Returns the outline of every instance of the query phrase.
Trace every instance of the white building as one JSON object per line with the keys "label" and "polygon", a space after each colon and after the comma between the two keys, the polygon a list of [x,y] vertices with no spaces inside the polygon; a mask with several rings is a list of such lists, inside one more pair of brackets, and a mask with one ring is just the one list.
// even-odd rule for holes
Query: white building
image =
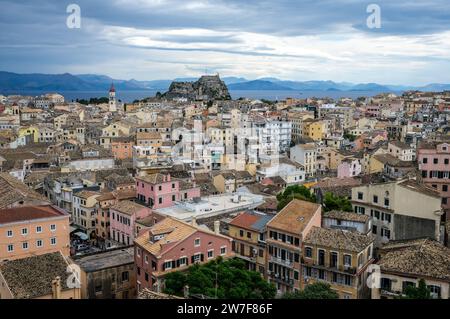
{"label": "white building", "polygon": [[416,158],[415,150],[414,148],[410,146],[405,143],[398,141],[390,141],[388,145],[388,151],[387,153],[403,161],[412,161]]}
{"label": "white building", "polygon": [[194,218],[197,219],[210,217],[228,213],[238,212],[253,209],[264,203],[264,196],[247,193],[239,192],[237,193],[228,193],[210,196],[187,201],[178,202],[173,206],[166,208],[157,209],[154,211],[160,214],[177,218],[186,221],[190,221]]}
{"label": "white building", "polygon": [[291,148],[290,153],[290,158],[291,160],[300,164],[304,167],[306,178],[310,178],[316,175],[317,167],[317,157],[318,153],[317,150],[317,146],[313,143],[308,143],[306,144],[298,144]]}
{"label": "white building", "polygon": [[434,239],[440,241],[442,232],[440,223],[442,214],[441,205],[441,199],[438,192],[431,188],[419,184],[413,180],[383,183],[360,186],[352,188],[352,203],[355,213],[364,214],[372,217],[373,221],[372,232],[376,238],[375,244],[379,246],[391,240],[403,240],[424,237],[429,237]]}
{"label": "white building", "polygon": [[305,172],[303,166],[289,160],[285,158],[281,158],[274,163],[262,164],[258,169],[256,173],[256,178],[258,182],[266,178],[271,177],[279,176],[285,181],[287,185],[292,185],[301,183],[305,182]]}

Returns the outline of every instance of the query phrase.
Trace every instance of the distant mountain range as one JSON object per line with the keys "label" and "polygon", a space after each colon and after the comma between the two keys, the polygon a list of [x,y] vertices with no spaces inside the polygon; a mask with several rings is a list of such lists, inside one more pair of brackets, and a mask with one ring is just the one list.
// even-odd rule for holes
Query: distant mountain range
{"label": "distant mountain range", "polygon": [[[0,71],[0,93],[11,92],[29,91],[44,92],[54,91],[58,92],[71,91],[107,91],[113,82],[117,91],[134,91],[149,90],[165,92],[173,81],[194,81],[198,79],[191,77],[187,78],[167,79],[146,81],[114,79],[110,77],[102,75],[89,74],[73,75],[68,73],[62,74],[19,74]],[[409,90],[434,91],[439,91],[450,90],[450,84],[441,84],[435,83],[420,87],[392,85],[383,85],[375,83],[359,83],[359,84],[344,82],[322,81],[294,81],[282,80],[271,77],[262,78],[254,80],[250,80],[240,77],[224,77],[222,79],[231,91],[245,90],[264,91],[360,91],[387,92],[397,92]]]}

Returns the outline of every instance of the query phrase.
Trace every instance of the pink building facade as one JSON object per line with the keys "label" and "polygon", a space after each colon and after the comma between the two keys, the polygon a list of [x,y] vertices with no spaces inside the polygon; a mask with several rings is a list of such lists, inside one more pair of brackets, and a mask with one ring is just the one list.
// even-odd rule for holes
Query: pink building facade
{"label": "pink building facade", "polygon": [[198,263],[206,263],[220,256],[226,258],[233,255],[232,248],[232,239],[214,232],[201,229],[196,225],[191,225],[180,221],[170,217],[167,218],[140,234],[135,241],[135,263],[137,274],[137,287],[138,291],[144,288],[148,288],[155,291],[162,291],[164,286],[164,276],[168,273],[186,269],[192,265]]}
{"label": "pink building facade", "polygon": [[170,174],[165,175],[160,173],[136,178],[136,183],[137,197],[139,201],[143,202],[150,207],[154,209],[164,208],[173,206],[177,200],[178,201],[189,200],[196,197],[200,197],[200,189],[193,184],[183,182],[181,188],[179,180],[172,180]]}
{"label": "pink building facade", "polygon": [[135,224],[136,220],[144,218],[150,216],[152,213],[151,209],[130,201],[124,201],[117,204],[110,208],[110,229],[111,239],[116,241],[125,245],[132,245],[136,235],[135,232]]}
{"label": "pink building facade", "polygon": [[345,160],[340,164],[339,165],[337,171],[338,178],[349,178],[353,177],[358,176],[361,174],[362,170],[362,166],[359,160],[355,159],[351,160]]}
{"label": "pink building facade", "polygon": [[442,217],[446,216],[446,220],[450,219],[450,143],[422,143],[419,147],[417,153],[418,153],[417,158],[419,166],[419,170],[421,171],[422,180],[425,184],[438,190],[442,198],[442,207],[446,213]]}

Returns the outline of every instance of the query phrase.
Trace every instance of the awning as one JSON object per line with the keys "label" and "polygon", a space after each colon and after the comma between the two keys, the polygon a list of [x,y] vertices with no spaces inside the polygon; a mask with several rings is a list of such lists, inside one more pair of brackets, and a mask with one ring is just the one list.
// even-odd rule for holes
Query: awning
{"label": "awning", "polygon": [[70,233],[72,233],[80,228],[76,227],[70,226]]}
{"label": "awning", "polygon": [[89,239],[88,235],[84,234],[86,233],[80,232],[78,232],[73,235],[75,235],[79,237],[79,238],[83,240],[87,240]]}

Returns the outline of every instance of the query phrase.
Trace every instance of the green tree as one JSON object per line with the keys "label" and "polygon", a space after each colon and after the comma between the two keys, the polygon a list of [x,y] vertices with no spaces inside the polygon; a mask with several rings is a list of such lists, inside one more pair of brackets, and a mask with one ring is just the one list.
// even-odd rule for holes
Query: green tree
{"label": "green tree", "polygon": [[165,281],[166,287],[165,292],[171,295],[175,295],[184,290],[184,288],[187,283],[187,281],[186,274],[182,272],[174,272],[167,275]]}
{"label": "green tree", "polygon": [[319,282],[317,282],[310,285],[307,285],[304,290],[291,293],[287,293],[282,296],[282,299],[338,299],[338,293],[331,289],[330,284]]}
{"label": "green tree", "polygon": [[288,186],[284,191],[279,193],[277,196],[278,203],[277,205],[277,209],[280,210],[284,208],[293,198],[312,202],[316,202],[316,198],[314,194],[312,194],[310,190],[304,186],[302,185],[291,185],[293,186]]}
{"label": "green tree", "polygon": [[356,141],[354,140],[358,137],[349,133],[345,133],[343,136],[344,138],[349,140],[351,142]]}
{"label": "green tree", "polygon": [[184,272],[177,272],[169,273],[165,278],[165,292],[176,295],[182,296],[184,287],[187,283],[191,294],[201,294],[212,297],[231,299],[251,299],[274,298],[276,291],[275,286],[264,280],[258,272],[246,270],[245,262],[237,258],[225,260],[220,257],[203,265],[197,264],[190,267]]}
{"label": "green tree", "polygon": [[403,299],[431,299],[431,293],[429,288],[427,287],[424,279],[420,279],[418,283],[418,286],[407,286],[404,293]]}
{"label": "green tree", "polygon": [[349,199],[345,197],[341,196],[334,195],[333,193],[327,192],[324,197],[323,202],[324,211],[339,210],[343,211],[352,212],[353,211],[351,203]]}

